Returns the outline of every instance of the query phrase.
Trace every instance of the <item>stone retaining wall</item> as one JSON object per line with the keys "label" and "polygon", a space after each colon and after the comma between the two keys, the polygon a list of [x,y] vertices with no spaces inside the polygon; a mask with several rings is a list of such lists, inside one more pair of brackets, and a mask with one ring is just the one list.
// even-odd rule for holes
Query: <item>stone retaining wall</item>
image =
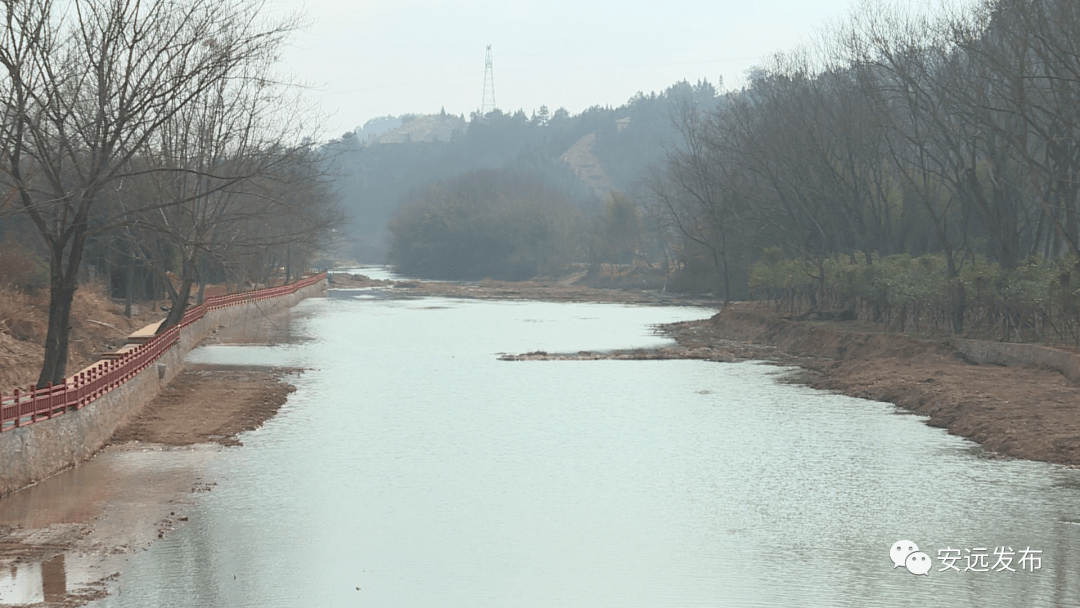
{"label": "stone retaining wall", "polygon": [[0,433],[0,495],[4,496],[88,459],[108,441],[119,426],[132,414],[151,401],[165,385],[183,370],[183,357],[214,330],[275,309],[293,306],[304,298],[320,295],[327,291],[326,279],[282,297],[245,303],[207,312],[203,318],[182,330],[178,342],[163,354],[156,363],[120,386],[78,411],[70,411],[59,417]]}

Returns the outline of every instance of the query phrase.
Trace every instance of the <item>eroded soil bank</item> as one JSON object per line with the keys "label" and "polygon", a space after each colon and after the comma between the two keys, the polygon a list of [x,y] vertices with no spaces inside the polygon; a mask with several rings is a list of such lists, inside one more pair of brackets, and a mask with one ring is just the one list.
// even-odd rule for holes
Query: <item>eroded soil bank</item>
{"label": "eroded soil bank", "polygon": [[[945,342],[884,333],[880,325],[866,322],[822,322],[790,320],[757,303],[734,303],[711,319],[670,325],[661,329],[676,338],[677,346],[652,350],[564,353],[533,352],[502,356],[503,360],[614,359],[660,359],[683,358],[723,361],[762,359],[805,368],[804,380],[812,387],[894,404],[929,418],[928,423],[979,443],[987,457],[1013,457],[1080,467],[1080,386],[1053,369],[975,364]],[[614,302],[671,305],[715,305],[712,302],[643,290],[596,289],[561,281],[534,281],[519,283],[486,281],[476,284],[378,281],[347,276],[338,278],[339,286],[392,288],[405,294],[479,298]]]}
{"label": "eroded soil bank", "polygon": [[853,396],[893,403],[911,411],[929,417],[928,424],[980,443],[987,454],[1080,466],[1080,387],[1055,370],[1035,367],[1009,367],[973,364],[946,342],[882,333],[876,325],[867,323],[824,323],[787,320],[766,308],[744,303],[733,305],[711,319],[672,326],[673,335],[685,346],[721,345],[729,341],[766,346],[808,370],[806,377],[808,385]]}

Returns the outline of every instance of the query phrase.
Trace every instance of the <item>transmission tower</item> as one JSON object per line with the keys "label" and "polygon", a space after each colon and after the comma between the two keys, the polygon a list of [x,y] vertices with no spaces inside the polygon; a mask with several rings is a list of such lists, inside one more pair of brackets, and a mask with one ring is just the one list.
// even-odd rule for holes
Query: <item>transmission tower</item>
{"label": "transmission tower", "polygon": [[487,45],[485,66],[484,85],[482,103],[480,110],[480,115],[484,116],[495,109],[495,99],[493,69],[491,45]]}

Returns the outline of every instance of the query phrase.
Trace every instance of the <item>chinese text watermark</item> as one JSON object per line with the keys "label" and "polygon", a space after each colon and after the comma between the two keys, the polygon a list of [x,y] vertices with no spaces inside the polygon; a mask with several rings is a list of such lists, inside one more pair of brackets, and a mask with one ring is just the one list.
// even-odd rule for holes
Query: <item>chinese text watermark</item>
{"label": "chinese text watermark", "polygon": [[[936,571],[977,572],[1014,572],[1021,571],[1034,572],[1042,568],[1042,550],[1030,548],[1014,549],[1008,546],[964,548],[954,548],[948,546],[937,551],[937,559],[941,565]],[[933,561],[927,553],[921,551],[914,541],[902,540],[893,544],[890,550],[890,556],[895,568],[903,566],[910,572],[917,575],[928,575],[933,568]]]}

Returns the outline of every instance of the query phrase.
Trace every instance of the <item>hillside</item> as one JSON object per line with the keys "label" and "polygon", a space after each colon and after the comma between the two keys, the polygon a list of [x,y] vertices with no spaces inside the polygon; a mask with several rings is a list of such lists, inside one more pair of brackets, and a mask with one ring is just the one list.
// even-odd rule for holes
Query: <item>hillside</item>
{"label": "hillside", "polygon": [[[48,318],[48,294],[43,290],[29,294],[8,286],[0,286],[0,391],[7,395],[16,387],[26,388],[36,382],[43,362],[44,344]],[[68,376],[99,360],[101,353],[111,351],[124,344],[127,335],[163,317],[154,302],[141,302],[133,307],[133,318],[124,317],[122,305],[113,303],[106,295],[101,285],[87,285],[79,288],[75,295],[72,313],[71,349],[67,369]]]}
{"label": "hillside", "polygon": [[459,135],[467,129],[467,122],[461,117],[443,114],[408,116],[402,118],[402,125],[366,139],[366,145],[417,143],[442,141],[447,142],[454,138],[456,132]]}
{"label": "hillside", "polygon": [[582,182],[586,186],[598,197],[602,198],[613,190],[614,186],[603,165],[592,152],[596,139],[597,133],[593,132],[583,137],[573,144],[560,158],[569,165]]}

